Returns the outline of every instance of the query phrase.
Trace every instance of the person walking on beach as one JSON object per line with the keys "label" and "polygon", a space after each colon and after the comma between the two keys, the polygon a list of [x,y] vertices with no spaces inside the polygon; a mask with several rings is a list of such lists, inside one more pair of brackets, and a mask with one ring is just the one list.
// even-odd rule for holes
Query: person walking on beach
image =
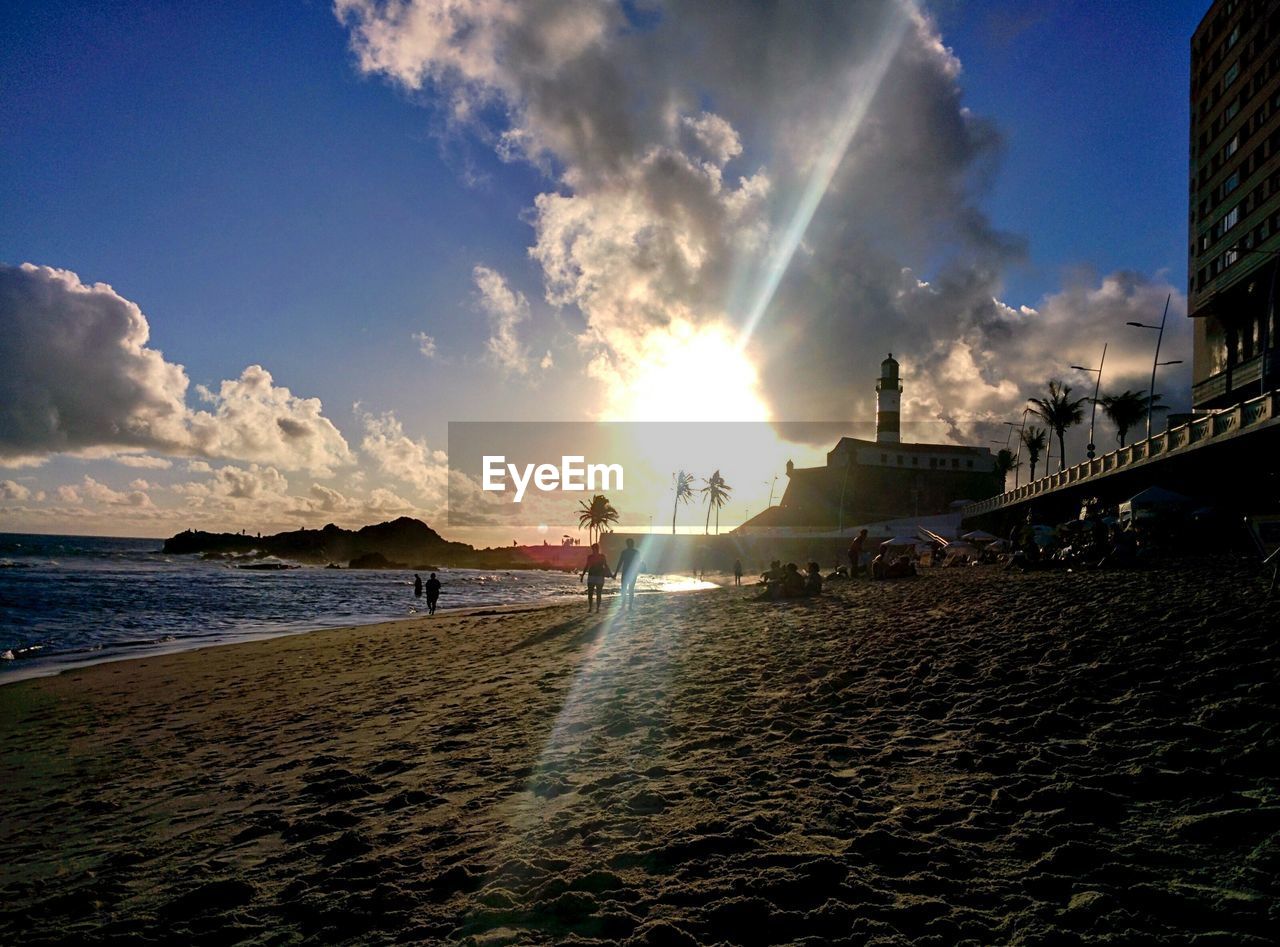
{"label": "person walking on beach", "polygon": [[429,615],[434,615],[441,588],[441,583],[433,571],[425,585]]}
{"label": "person walking on beach", "polygon": [[420,575],[415,573],[414,590],[414,594],[415,598],[421,598],[423,591],[423,584]]}
{"label": "person walking on beach", "polygon": [[740,586],[743,573],[743,567],[740,559],[736,559],[734,563],[733,570],[734,580],[735,586]]}
{"label": "person walking on beach", "polygon": [[599,612],[602,602],[604,581],[606,577],[613,577],[614,573],[610,570],[606,558],[600,551],[599,543],[593,543],[585,564],[580,574],[580,582],[585,574],[587,578],[588,612],[592,611],[593,597],[595,601],[595,610]]}
{"label": "person walking on beach", "polygon": [[634,609],[635,585],[641,570],[638,551],[635,547],[634,540],[627,539],[625,549],[620,553],[617,566],[617,573],[620,577],[621,583],[621,606]]}
{"label": "person walking on beach", "polygon": [[860,573],[862,565],[862,559],[868,534],[867,529],[862,529],[850,545],[848,552],[850,578],[854,578]]}

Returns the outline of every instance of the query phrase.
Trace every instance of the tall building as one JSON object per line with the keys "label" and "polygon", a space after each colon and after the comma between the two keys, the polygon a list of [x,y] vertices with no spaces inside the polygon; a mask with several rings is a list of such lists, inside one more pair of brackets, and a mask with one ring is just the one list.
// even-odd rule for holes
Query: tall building
{"label": "tall building", "polygon": [[1196,409],[1221,408],[1250,398],[1271,387],[1278,375],[1273,356],[1277,340],[1275,310],[1280,307],[1280,139],[1280,0],[1216,0],[1193,34],[1191,49],[1190,223],[1188,310],[1194,321],[1192,401]]}

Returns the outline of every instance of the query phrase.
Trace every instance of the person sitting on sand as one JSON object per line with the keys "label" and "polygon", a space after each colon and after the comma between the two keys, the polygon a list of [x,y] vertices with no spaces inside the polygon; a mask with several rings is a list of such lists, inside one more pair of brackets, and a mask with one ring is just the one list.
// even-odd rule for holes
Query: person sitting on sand
{"label": "person sitting on sand", "polygon": [[621,606],[634,609],[635,589],[636,582],[641,571],[641,565],[638,552],[633,539],[627,539],[625,549],[620,553],[618,562],[617,573],[621,579]]}
{"label": "person sitting on sand", "polygon": [[433,571],[424,586],[426,592],[428,611],[429,615],[434,615],[441,588],[441,583]]}
{"label": "person sitting on sand", "polygon": [[872,558],[869,567],[869,576],[873,579],[879,580],[885,578],[885,567],[887,563],[886,557],[883,553],[879,553]]}
{"label": "person sitting on sand", "polygon": [[884,568],[884,578],[889,579],[900,578],[917,575],[915,565],[909,555],[904,554],[888,561]]}
{"label": "person sitting on sand", "polygon": [[1116,526],[1111,529],[1111,544],[1108,552],[1099,563],[1099,567],[1106,568],[1127,568],[1133,566],[1137,560],[1137,538],[1132,528]]}
{"label": "person sitting on sand", "polygon": [[783,566],[780,561],[775,561],[777,565],[770,568],[764,575],[765,590],[760,594],[760,599],[779,600],[794,594],[794,590],[803,586],[803,578],[796,572],[796,580],[788,581],[789,569]]}
{"label": "person sitting on sand", "polygon": [[606,577],[613,577],[614,573],[610,569],[605,556],[601,553],[599,543],[593,543],[585,564],[580,574],[580,582],[585,574],[587,578],[588,612],[591,612],[594,597],[595,609],[598,613],[602,603],[604,581]]}
{"label": "person sitting on sand", "polygon": [[773,560],[770,564],[769,568],[762,573],[760,579],[761,583],[767,585],[781,579],[781,563],[777,560]]}
{"label": "person sitting on sand", "polygon": [[791,562],[786,565],[781,584],[780,590],[782,597],[788,598],[802,596],[805,592],[805,579],[796,563]]}
{"label": "person sitting on sand", "polygon": [[823,578],[821,573],[819,564],[812,560],[808,565],[808,571],[805,581],[804,594],[811,597],[821,595],[823,584]]}

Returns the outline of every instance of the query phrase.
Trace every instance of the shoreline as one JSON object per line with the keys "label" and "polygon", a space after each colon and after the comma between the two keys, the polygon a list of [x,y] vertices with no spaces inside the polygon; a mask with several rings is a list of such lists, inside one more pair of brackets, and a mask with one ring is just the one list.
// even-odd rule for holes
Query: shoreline
{"label": "shoreline", "polygon": [[[79,651],[15,659],[0,667],[0,688],[22,683],[124,662],[153,660],[167,656],[318,633],[351,631],[420,620],[437,620],[445,617],[515,613],[572,606],[578,596],[561,596],[522,603],[471,604],[454,609],[438,609],[436,616],[428,616],[425,612],[393,618],[377,617],[365,622],[347,622],[336,625],[314,625],[293,629],[253,631],[213,640],[188,638],[146,643],[106,646],[91,652]],[[696,592],[713,592],[725,587],[642,592],[637,595],[684,595]],[[107,647],[120,648],[119,652],[104,654]],[[93,654],[81,660],[75,656]]]}

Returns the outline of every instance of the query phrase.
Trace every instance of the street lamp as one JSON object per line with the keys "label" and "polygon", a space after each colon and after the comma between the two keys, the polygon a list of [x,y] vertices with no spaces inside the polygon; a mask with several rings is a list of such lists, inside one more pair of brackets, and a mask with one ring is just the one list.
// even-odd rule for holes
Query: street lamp
{"label": "street lamp", "polygon": [[[1025,424],[1027,416],[1030,411],[1030,407],[1025,407],[1022,415],[1021,422],[1018,426],[1019,430],[1019,440],[1015,458],[1015,490],[1020,484],[1020,455],[1023,444],[1023,438],[1025,431]],[[1003,422],[1010,425],[1012,430],[1013,422]]]}
{"label": "street lamp", "polygon": [[773,480],[761,482],[770,486],[770,491],[767,503],[767,508],[771,508],[778,475],[774,475],[772,479]]}
{"label": "street lamp", "polygon": [[1076,365],[1070,366],[1074,369],[1086,372],[1096,373],[1095,392],[1092,401],[1092,406],[1090,424],[1089,442],[1087,446],[1087,456],[1090,461],[1095,457],[1095,440],[1094,436],[1097,404],[1101,377],[1108,343],[1104,343],[1101,359],[1098,368],[1094,369]]}
{"label": "street lamp", "polygon": [[1149,395],[1146,432],[1146,437],[1149,441],[1152,434],[1152,415],[1154,402],[1156,371],[1161,364],[1171,364],[1175,362],[1159,363],[1159,353],[1168,310],[1171,299],[1171,293],[1167,298],[1161,323],[1158,327],[1152,325],[1131,321],[1125,324],[1135,327],[1158,330],[1158,334],[1153,363]]}

